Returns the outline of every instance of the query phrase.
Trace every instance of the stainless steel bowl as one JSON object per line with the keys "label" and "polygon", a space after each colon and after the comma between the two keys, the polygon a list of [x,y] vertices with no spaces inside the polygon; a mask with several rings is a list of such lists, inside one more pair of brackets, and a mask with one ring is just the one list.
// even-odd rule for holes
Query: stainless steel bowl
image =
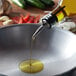
{"label": "stainless steel bowl", "polygon": [[[32,58],[34,59],[41,60],[43,62],[44,66],[44,67],[43,71],[40,72],[35,74],[31,74],[31,76],[51,76],[63,73],[67,71],[71,70],[71,69],[76,67],[76,35],[68,31],[60,29],[60,28],[55,27],[51,29],[46,29],[41,32],[37,37],[34,43],[33,50],[33,54]],[[19,25],[9,26],[1,28],[0,29],[0,73],[3,74],[7,75],[8,76],[30,76],[30,74],[25,73],[21,72],[21,70],[19,68],[19,64],[24,60],[26,60],[30,58],[29,55],[30,57],[30,50],[31,38],[33,34],[39,26],[41,24],[21,24]]]}

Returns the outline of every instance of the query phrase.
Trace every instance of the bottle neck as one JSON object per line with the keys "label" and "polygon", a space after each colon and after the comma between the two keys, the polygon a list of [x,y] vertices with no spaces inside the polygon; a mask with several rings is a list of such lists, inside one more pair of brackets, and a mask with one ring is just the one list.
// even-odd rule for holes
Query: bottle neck
{"label": "bottle neck", "polygon": [[36,31],[33,35],[33,37],[36,37],[38,34],[43,28],[44,27],[49,27],[50,28],[54,26],[56,22],[58,22],[62,20],[66,15],[64,11],[63,10],[64,7],[61,8],[55,12],[54,13],[50,13],[46,15],[42,18],[42,24]]}
{"label": "bottle neck", "polygon": [[52,13],[57,17],[58,21],[58,22],[63,20],[65,16],[66,18],[67,15],[64,9],[66,7],[64,6],[62,7],[60,7],[55,11]]}

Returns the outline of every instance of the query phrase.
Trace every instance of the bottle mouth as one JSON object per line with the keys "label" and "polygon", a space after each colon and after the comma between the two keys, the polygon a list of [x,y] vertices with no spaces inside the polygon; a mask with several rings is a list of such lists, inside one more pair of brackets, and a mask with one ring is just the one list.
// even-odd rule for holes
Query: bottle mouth
{"label": "bottle mouth", "polygon": [[44,28],[42,24],[41,26],[39,26],[37,30],[36,30],[32,36],[32,37],[34,40],[43,29]]}

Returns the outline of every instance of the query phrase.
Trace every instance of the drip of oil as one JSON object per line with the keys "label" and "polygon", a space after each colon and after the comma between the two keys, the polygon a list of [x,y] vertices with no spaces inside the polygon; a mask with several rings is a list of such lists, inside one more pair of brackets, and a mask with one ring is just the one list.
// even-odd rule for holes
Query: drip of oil
{"label": "drip of oil", "polygon": [[32,51],[33,47],[33,46],[35,38],[36,37],[32,37],[31,44],[30,55],[30,59],[28,60],[26,60],[20,63],[19,67],[22,72],[28,73],[32,74],[30,73],[37,73],[42,71],[44,67],[43,63],[39,60],[33,59],[32,58],[32,54],[33,50]]}

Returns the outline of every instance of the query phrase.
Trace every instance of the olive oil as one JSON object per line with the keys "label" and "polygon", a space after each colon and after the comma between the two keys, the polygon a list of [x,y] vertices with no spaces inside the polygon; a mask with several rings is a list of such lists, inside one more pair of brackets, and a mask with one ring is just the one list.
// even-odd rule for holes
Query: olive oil
{"label": "olive oil", "polygon": [[31,74],[32,72],[32,74],[35,73],[41,72],[43,70],[44,66],[42,62],[40,60],[32,59],[33,46],[35,38],[36,37],[32,37],[31,44],[30,55],[30,59],[28,60],[26,60],[20,63],[19,67],[22,72],[29,73]]}
{"label": "olive oil", "polygon": [[20,63],[19,67],[22,72],[29,73],[31,74],[32,72],[32,74],[35,73],[41,72],[43,70],[44,66],[42,62],[38,60],[32,59],[31,60],[31,66],[30,64],[30,60],[27,60]]}

